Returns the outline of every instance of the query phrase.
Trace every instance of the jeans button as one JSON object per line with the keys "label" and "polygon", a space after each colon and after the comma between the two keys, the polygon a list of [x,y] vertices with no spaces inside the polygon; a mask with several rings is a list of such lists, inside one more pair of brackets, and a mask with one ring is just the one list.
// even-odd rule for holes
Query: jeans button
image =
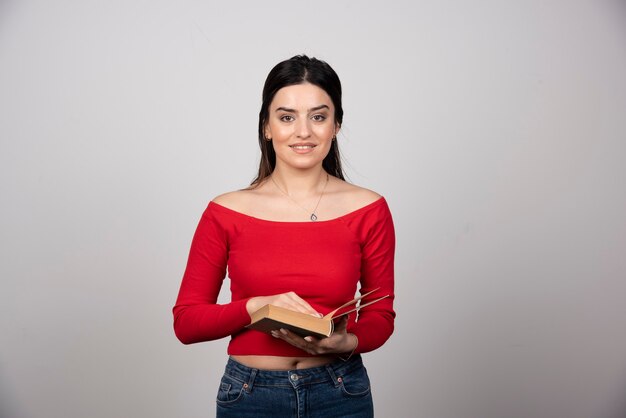
{"label": "jeans button", "polygon": [[293,381],[297,381],[299,377],[298,376],[298,375],[294,373],[295,374],[291,374],[290,377],[290,379]]}

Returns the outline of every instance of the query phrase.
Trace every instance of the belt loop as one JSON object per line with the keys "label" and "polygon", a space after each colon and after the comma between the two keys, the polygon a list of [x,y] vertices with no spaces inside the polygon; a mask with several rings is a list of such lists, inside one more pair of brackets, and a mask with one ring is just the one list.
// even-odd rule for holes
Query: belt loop
{"label": "belt loop", "polygon": [[340,381],[338,377],[336,376],[335,372],[329,363],[327,366],[326,364],[326,369],[330,376],[331,380],[332,380],[335,387],[336,387],[340,386]]}
{"label": "belt loop", "polygon": [[248,382],[244,385],[244,389],[249,393],[252,391],[254,383],[255,378],[258,372],[258,369],[254,368],[253,368],[248,379]]}

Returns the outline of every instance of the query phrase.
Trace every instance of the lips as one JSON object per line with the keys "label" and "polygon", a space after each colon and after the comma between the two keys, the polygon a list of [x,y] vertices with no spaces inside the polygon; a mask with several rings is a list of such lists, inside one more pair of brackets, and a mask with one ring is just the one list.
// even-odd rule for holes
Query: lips
{"label": "lips", "polygon": [[316,145],[311,143],[299,143],[297,144],[293,144],[288,146],[291,148],[297,150],[308,150],[312,149],[316,147]]}

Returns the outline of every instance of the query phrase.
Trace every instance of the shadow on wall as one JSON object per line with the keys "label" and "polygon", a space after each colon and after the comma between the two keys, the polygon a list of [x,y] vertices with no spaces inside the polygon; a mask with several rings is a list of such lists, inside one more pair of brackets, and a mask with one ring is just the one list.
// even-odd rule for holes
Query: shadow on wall
{"label": "shadow on wall", "polygon": [[[615,14],[620,16],[622,24],[622,29],[626,31],[626,1],[620,0],[612,0],[613,5],[614,3]],[[625,415],[622,415],[622,417],[626,417],[626,413]]]}
{"label": "shadow on wall", "polygon": [[17,4],[17,0],[4,0],[0,2],[0,29],[4,26],[9,19],[9,14],[16,8]]}
{"label": "shadow on wall", "polygon": [[[626,391],[612,409],[612,414],[608,415],[612,418],[622,418],[626,417]],[[626,8],[623,9],[626,10]]]}
{"label": "shadow on wall", "polygon": [[[8,381],[6,381],[4,373],[0,369],[0,417],[11,417],[18,418],[21,416],[18,412],[18,409],[16,403],[16,396],[14,396]],[[0,12],[2,9],[0,6]]]}

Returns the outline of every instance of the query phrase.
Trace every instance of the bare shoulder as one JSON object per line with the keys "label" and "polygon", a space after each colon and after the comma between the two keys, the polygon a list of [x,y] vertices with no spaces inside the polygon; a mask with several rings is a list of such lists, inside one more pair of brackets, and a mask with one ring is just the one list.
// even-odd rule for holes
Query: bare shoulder
{"label": "bare shoulder", "polygon": [[347,191],[350,197],[350,199],[360,206],[364,206],[372,203],[380,199],[382,196],[378,193],[369,189],[358,186],[352,184],[346,183],[347,187]]}
{"label": "bare shoulder", "polygon": [[337,179],[334,189],[335,193],[333,193],[338,204],[344,208],[344,211],[350,212],[368,205],[382,198],[382,196],[378,193],[369,189],[365,188]]}
{"label": "bare shoulder", "polygon": [[247,213],[249,208],[252,204],[251,201],[253,200],[256,193],[253,189],[244,189],[225,193],[217,196],[211,200],[215,203],[227,208],[238,212]]}

